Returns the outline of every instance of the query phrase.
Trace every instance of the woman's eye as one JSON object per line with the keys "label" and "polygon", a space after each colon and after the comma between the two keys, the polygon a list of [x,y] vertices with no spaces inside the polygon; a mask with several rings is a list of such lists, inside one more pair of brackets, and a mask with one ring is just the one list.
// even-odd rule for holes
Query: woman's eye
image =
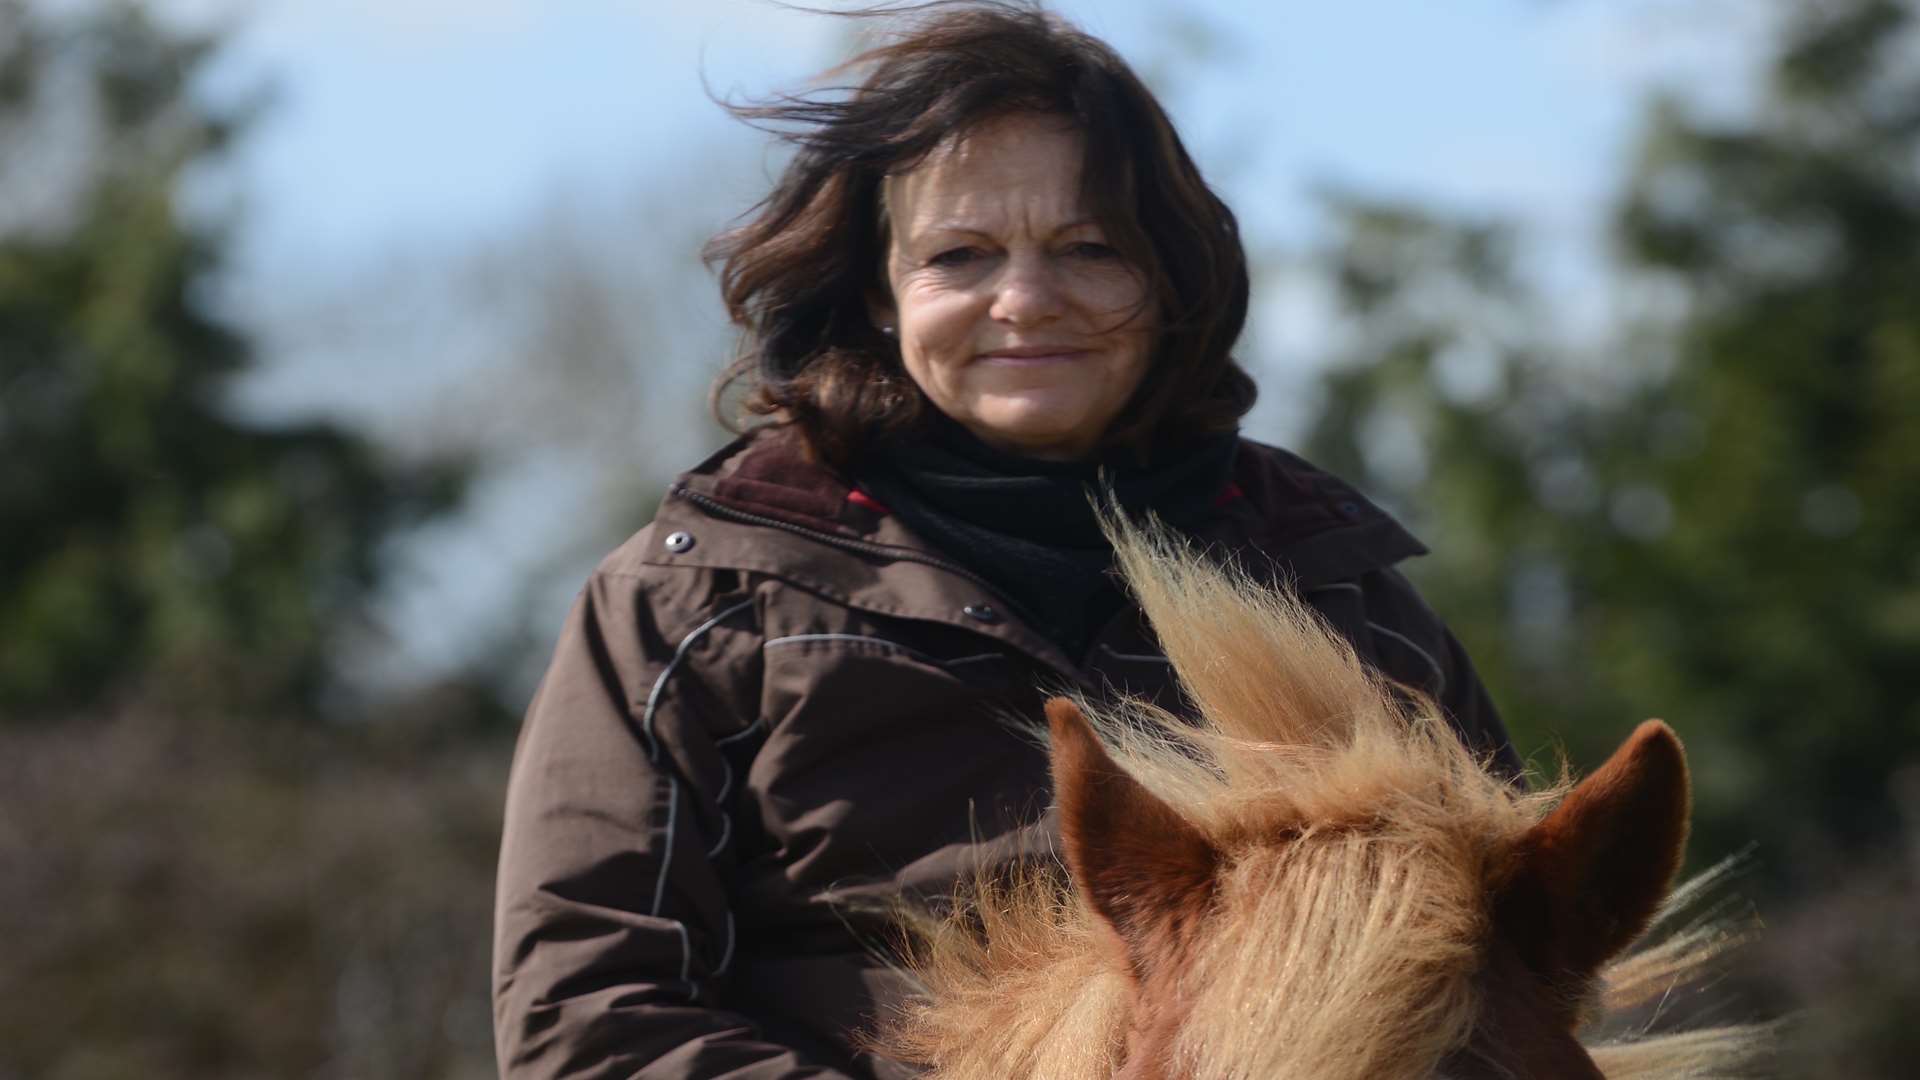
{"label": "woman's eye", "polygon": [[980,257],[982,253],[979,249],[970,247],[961,247],[943,251],[933,256],[929,261],[929,265],[940,267],[951,268],[965,265]]}
{"label": "woman's eye", "polygon": [[1068,252],[1073,257],[1103,260],[1115,259],[1119,257],[1118,251],[1107,244],[1089,241],[1076,243],[1069,247]]}

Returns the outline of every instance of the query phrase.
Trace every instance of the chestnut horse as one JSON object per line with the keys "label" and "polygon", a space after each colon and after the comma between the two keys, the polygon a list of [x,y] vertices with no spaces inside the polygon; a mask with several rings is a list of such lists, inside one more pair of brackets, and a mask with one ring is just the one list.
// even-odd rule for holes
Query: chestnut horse
{"label": "chestnut horse", "polygon": [[1627,956],[1667,905],[1688,829],[1689,779],[1681,745],[1667,725],[1648,720],[1590,777],[1528,792],[1488,773],[1426,700],[1382,683],[1299,601],[1207,563],[1163,532],[1112,525],[1119,560],[1199,716],[1185,721],[1137,701],[1103,711],[1063,697],[1046,705],[1067,883],[1054,870],[979,886],[951,919],[921,929],[909,967],[925,992],[876,1041],[886,1055],[927,1065],[937,1080],[1444,1080],[1739,1076],[1762,1056],[1760,1027],[1725,1027],[1583,1045],[1578,1032],[1605,1012],[1653,999],[1685,980],[1729,941],[1725,932],[1699,928]]}

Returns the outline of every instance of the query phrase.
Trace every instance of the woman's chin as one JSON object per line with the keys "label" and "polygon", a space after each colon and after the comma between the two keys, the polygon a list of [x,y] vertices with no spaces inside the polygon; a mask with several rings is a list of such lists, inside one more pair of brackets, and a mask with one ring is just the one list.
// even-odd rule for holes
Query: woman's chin
{"label": "woman's chin", "polygon": [[1030,457],[1058,460],[1081,457],[1098,442],[1102,425],[1088,423],[1084,412],[1028,407],[982,410],[967,427],[984,442],[998,449]]}

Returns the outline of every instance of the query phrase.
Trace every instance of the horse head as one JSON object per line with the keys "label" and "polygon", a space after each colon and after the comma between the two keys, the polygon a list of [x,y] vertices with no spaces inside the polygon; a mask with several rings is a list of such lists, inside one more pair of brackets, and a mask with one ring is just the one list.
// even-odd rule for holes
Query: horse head
{"label": "horse head", "polygon": [[958,915],[931,934],[915,968],[928,992],[880,1044],[896,1056],[929,1064],[938,1080],[1381,1080],[1582,1079],[1728,1075],[1764,1045],[1751,1027],[1646,1037],[1588,1048],[1577,1033],[1602,1007],[1654,996],[1695,974],[1726,939],[1699,930],[1622,958],[1663,910],[1682,859],[1689,814],[1689,777],[1680,741],[1664,723],[1647,721],[1587,779],[1525,789],[1489,772],[1421,694],[1385,684],[1297,598],[1210,563],[1164,533],[1120,524],[1113,524],[1116,555],[1177,673],[1195,715],[1175,716],[1146,703],[1053,699],[1045,707],[1066,877],[1043,869],[1005,886],[984,881]]}
{"label": "horse head", "polygon": [[[1317,1043],[1320,1072],[1296,1076],[1384,1076],[1394,1062],[1439,1060],[1432,1070],[1405,1074],[1465,1080],[1500,1077],[1603,1078],[1577,1037],[1603,966],[1640,937],[1664,900],[1680,863],[1687,828],[1688,778],[1680,741],[1665,724],[1650,720],[1547,815],[1476,866],[1446,912],[1407,915],[1360,931],[1378,949],[1392,947],[1397,931],[1428,963],[1388,963],[1390,978],[1351,970],[1316,980],[1329,989],[1344,981],[1375,984],[1346,994],[1398,993],[1407,1003],[1361,1019],[1418,1019],[1424,986],[1440,997],[1447,982],[1477,991],[1478,1005],[1462,1036],[1459,1021],[1383,1039],[1370,1030]],[[1276,823],[1270,834],[1229,846],[1203,833],[1113,760],[1073,701],[1059,697],[1047,705],[1065,859],[1074,881],[1136,988],[1121,1071],[1124,1080],[1171,1080],[1186,1075],[1179,1037],[1217,1027],[1194,1011],[1240,1004],[1211,1000],[1208,938],[1220,920],[1273,913],[1272,890],[1289,890],[1288,868],[1307,872],[1326,863],[1262,850],[1353,842],[1339,824]],[[1379,895],[1364,905],[1316,910],[1329,937],[1346,932],[1340,920],[1380,920],[1394,906],[1415,910],[1429,897]],[[1479,931],[1457,948],[1437,948],[1429,936],[1462,927]],[[1321,1011],[1331,1027],[1343,1022],[1340,1015],[1305,1002],[1281,1005],[1289,1012]],[[1368,821],[1371,844],[1392,843]],[[1328,882],[1298,883],[1325,896]],[[1298,1056],[1298,1047],[1278,1048],[1279,1060]],[[1408,887],[1425,878],[1404,874],[1396,879]],[[1236,864],[1257,863],[1257,873],[1236,872]],[[1348,955],[1346,964],[1367,964],[1365,955]],[[1272,956],[1275,969],[1297,957]]]}

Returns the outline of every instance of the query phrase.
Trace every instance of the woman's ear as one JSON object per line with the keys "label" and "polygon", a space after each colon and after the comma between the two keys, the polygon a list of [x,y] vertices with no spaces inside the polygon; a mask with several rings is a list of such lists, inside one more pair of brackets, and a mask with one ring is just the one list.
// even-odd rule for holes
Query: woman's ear
{"label": "woman's ear", "polygon": [[883,264],[880,279],[868,289],[866,296],[867,313],[873,326],[890,337],[898,337],[898,312],[885,276],[885,268]]}
{"label": "woman's ear", "polygon": [[898,310],[893,296],[890,268],[892,249],[891,231],[887,207],[887,184],[883,181],[879,195],[879,210],[880,216],[878,265],[874,267],[874,277],[866,292],[866,304],[870,322],[888,336],[898,338]]}

